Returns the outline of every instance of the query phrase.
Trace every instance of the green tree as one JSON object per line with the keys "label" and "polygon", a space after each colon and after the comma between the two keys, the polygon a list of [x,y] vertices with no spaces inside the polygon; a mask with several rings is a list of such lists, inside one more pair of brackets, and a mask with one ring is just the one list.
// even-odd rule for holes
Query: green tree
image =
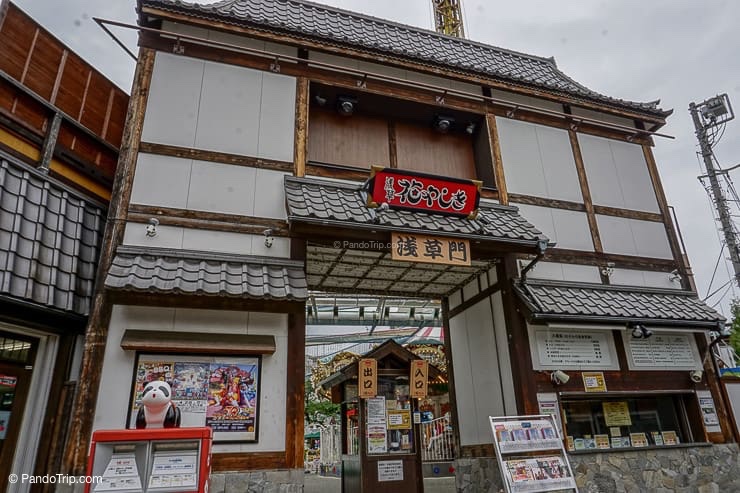
{"label": "green tree", "polygon": [[324,398],[319,397],[315,392],[313,386],[310,381],[306,381],[305,386],[305,419],[308,424],[323,424],[333,416],[338,422],[340,410],[340,404],[334,404],[330,401]]}
{"label": "green tree", "polygon": [[738,355],[740,355],[740,299],[734,299],[731,304],[731,311],[732,319],[730,340],[730,344]]}

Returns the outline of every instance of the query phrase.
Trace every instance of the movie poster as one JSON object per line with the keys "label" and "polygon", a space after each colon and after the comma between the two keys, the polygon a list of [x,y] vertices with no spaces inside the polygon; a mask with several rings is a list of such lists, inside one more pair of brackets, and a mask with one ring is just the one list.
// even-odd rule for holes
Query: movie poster
{"label": "movie poster", "polygon": [[256,435],[257,405],[258,359],[254,359],[252,363],[227,364],[211,363],[208,390],[208,404],[206,414],[206,425],[211,427],[214,432],[241,432],[247,434],[247,440],[253,439]]}
{"label": "movie poster", "polygon": [[186,356],[142,355],[139,359],[136,373],[129,420],[129,427],[134,429],[144,387],[148,382],[156,380],[166,381],[172,387],[172,403],[180,409],[182,427],[196,427],[209,426],[214,430],[214,440],[257,441],[259,367],[260,357],[218,358],[195,356]]}

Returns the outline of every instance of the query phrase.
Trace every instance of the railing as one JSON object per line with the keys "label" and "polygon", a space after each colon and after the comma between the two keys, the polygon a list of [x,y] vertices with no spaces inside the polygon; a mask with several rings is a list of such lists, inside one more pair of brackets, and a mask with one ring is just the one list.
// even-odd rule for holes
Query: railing
{"label": "railing", "polygon": [[448,424],[448,420],[444,417],[440,417],[431,421],[421,423],[422,449],[422,460],[426,462],[441,461],[450,461],[454,459],[455,444],[453,431]]}

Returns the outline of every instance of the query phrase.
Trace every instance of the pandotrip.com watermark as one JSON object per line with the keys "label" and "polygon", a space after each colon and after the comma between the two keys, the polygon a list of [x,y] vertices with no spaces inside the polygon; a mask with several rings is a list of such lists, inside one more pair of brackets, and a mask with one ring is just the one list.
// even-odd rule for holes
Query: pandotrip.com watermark
{"label": "pandotrip.com watermark", "polygon": [[34,475],[28,474],[10,474],[7,479],[9,484],[14,484],[18,483],[23,484],[64,484],[68,485],[81,484],[99,484],[103,482],[103,476],[73,476],[59,473],[61,474]]}

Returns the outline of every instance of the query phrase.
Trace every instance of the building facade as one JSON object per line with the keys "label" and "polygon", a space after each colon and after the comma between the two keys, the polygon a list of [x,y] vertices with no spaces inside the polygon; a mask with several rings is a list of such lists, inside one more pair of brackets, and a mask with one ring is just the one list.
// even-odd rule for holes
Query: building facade
{"label": "building facade", "polygon": [[[128,96],[12,3],[4,0],[0,6],[0,181],[0,474],[41,474],[59,470],[77,381],[87,320],[92,304],[92,295],[110,193],[124,125]],[[28,485],[2,483],[0,491],[27,491]],[[38,485],[37,491],[48,489],[48,485]]]}
{"label": "building facade", "polygon": [[[298,0],[232,1],[199,7],[174,0],[139,1],[140,50],[101,264],[104,275],[87,330],[80,391],[65,464],[69,471],[83,471],[92,430],[131,426],[141,386],[151,377],[202,382],[174,388],[189,425],[211,425],[216,432],[211,490],[244,492],[248,488],[301,489],[305,323],[308,291],[441,299],[458,461],[458,491],[498,490],[489,416],[554,413],[568,444],[580,485],[598,485],[601,491],[730,484],[736,475],[737,451],[729,416],[707,354],[711,333],[723,328],[724,318],[697,299],[690,269],[664,194],[651,148],[669,113],[655,103],[636,103],[607,97],[583,87],[562,73],[552,61]],[[389,170],[413,184],[414,178],[473,184],[480,198],[476,213],[465,217],[406,207],[397,209],[374,196],[370,180]],[[395,259],[390,241],[395,234],[465,245],[465,265],[441,265]],[[244,412],[237,418],[225,416],[225,399],[242,391],[252,396],[234,406]],[[449,209],[446,192],[425,190],[424,200]]]}

